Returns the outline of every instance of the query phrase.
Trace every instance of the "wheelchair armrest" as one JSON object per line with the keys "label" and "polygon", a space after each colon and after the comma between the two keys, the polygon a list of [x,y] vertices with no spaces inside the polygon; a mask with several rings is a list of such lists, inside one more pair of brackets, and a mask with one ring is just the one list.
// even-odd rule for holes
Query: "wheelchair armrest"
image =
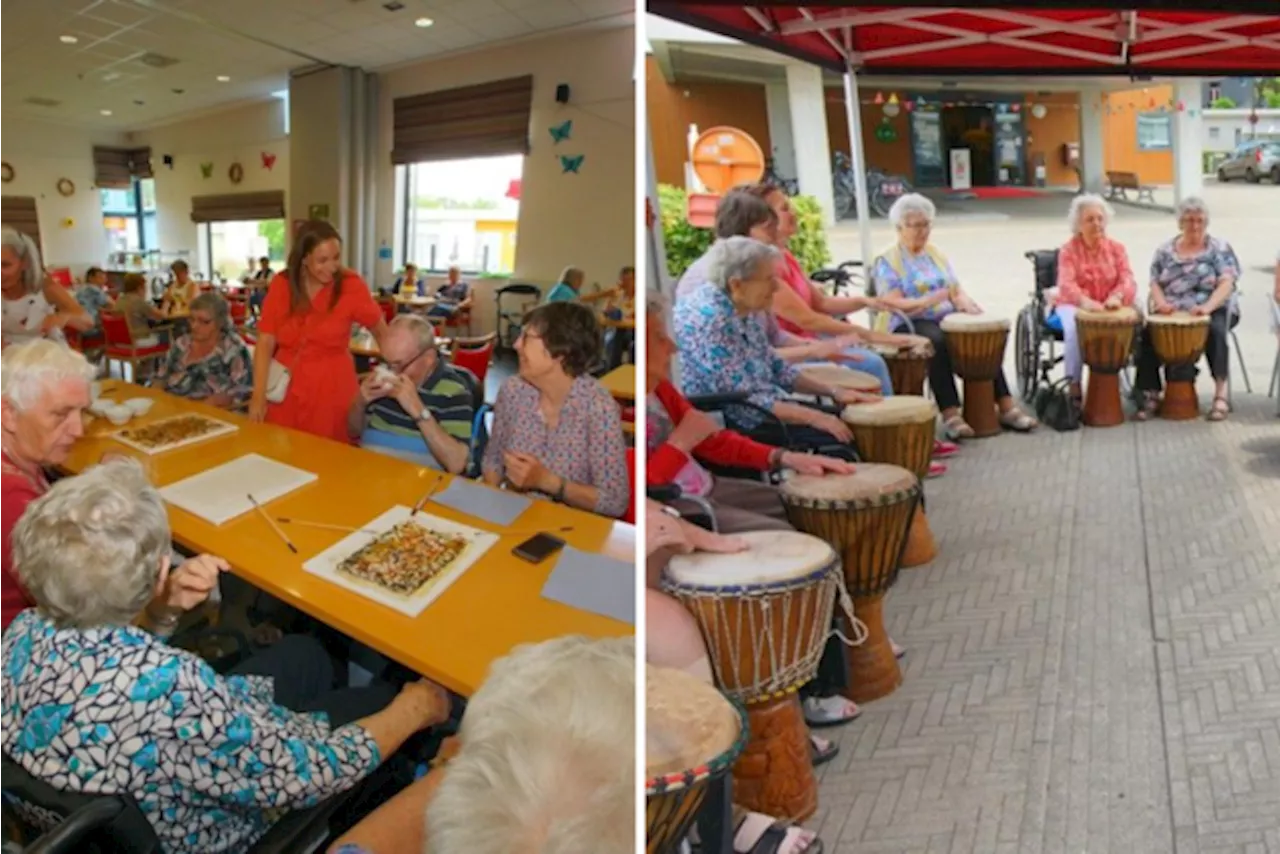
{"label": "wheelchair armrest", "polygon": [[809,276],[810,280],[820,283],[837,282],[845,280],[847,276],[842,270],[826,269],[821,269],[814,272]]}
{"label": "wheelchair armrest", "polygon": [[749,395],[745,392],[727,392],[722,393],[693,396],[686,398],[694,407],[701,410],[718,410],[730,405],[747,405]]}
{"label": "wheelchair armrest", "polygon": [[275,822],[265,834],[248,850],[248,854],[291,854],[321,850],[331,835],[330,822],[339,809],[344,806],[360,785],[333,796],[313,807],[291,811]]}
{"label": "wheelchair armrest", "polygon": [[679,485],[674,484],[654,485],[646,485],[646,496],[651,499],[661,503],[669,503],[683,497],[683,490]]}
{"label": "wheelchair armrest", "polygon": [[24,849],[29,854],[70,854],[84,850],[91,836],[111,823],[122,813],[126,805],[122,800],[112,797],[101,797],[84,804]]}

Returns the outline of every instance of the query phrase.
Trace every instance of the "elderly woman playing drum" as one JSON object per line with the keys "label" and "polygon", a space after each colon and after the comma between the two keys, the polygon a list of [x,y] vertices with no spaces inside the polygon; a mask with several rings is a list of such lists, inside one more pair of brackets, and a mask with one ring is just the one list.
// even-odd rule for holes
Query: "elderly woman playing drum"
{"label": "elderly woman playing drum", "polygon": [[[1190,196],[1176,206],[1179,234],[1158,247],[1152,261],[1150,273],[1150,308],[1156,316],[1184,312],[1197,317],[1209,317],[1208,342],[1204,351],[1215,385],[1214,402],[1207,418],[1212,421],[1225,420],[1229,409],[1227,394],[1229,363],[1228,331],[1240,320],[1235,297],[1235,285],[1240,275],[1240,262],[1229,243],[1208,233],[1209,214],[1204,200]],[[1135,387],[1140,394],[1138,420],[1147,420],[1158,407],[1160,387],[1159,359],[1145,335],[1138,361]]]}
{"label": "elderly woman playing drum", "polygon": [[[955,381],[955,365],[941,324],[950,315],[981,315],[982,309],[961,286],[946,256],[929,241],[937,207],[926,197],[912,193],[900,197],[890,209],[890,218],[898,233],[898,241],[875,258],[871,272],[879,297],[885,305],[909,317],[915,333],[929,339],[935,350],[928,369],[929,382],[942,414],[945,428],[952,438],[971,438],[976,434],[961,413],[961,404]],[[1036,429],[1038,422],[1018,407],[1010,391],[1001,367],[994,378],[994,395],[1001,426],[1021,433]],[[891,323],[906,325],[896,316]]]}
{"label": "elderly woman playing drum", "polygon": [[1078,399],[1082,397],[1081,382],[1083,366],[1076,316],[1078,311],[1101,312],[1133,307],[1136,294],[1136,282],[1123,244],[1106,236],[1106,228],[1112,216],[1111,207],[1099,195],[1085,194],[1074,198],[1069,209],[1068,222],[1073,235],[1059,250],[1057,280],[1056,312],[1062,323],[1064,339],[1064,364],[1072,395]]}

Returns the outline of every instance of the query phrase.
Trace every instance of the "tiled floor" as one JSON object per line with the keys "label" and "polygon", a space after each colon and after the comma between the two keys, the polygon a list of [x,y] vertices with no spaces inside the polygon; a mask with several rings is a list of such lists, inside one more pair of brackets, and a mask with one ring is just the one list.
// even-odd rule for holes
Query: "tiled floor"
{"label": "tiled floor", "polygon": [[930,522],[942,550],[933,564],[902,572],[885,605],[891,635],[907,647],[903,684],[893,695],[865,706],[862,718],[835,732],[843,753],[821,771],[820,811],[812,823],[836,854],[967,852],[986,854],[1210,854],[1280,854],[1280,426],[1273,399],[1239,396],[1237,413],[1225,424],[1154,422],[1102,430],[1001,437],[967,443],[946,476],[928,484]]}

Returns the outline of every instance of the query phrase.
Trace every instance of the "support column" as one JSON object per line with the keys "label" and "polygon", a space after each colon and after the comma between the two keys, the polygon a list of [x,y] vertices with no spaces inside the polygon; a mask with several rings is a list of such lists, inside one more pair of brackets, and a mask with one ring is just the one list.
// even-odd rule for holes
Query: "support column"
{"label": "support column", "polygon": [[874,251],[872,245],[869,200],[861,115],[861,103],[856,73],[852,66],[848,64],[844,79],[845,108],[851,144],[850,161],[854,176],[855,194],[859,228],[861,258],[869,273]]}
{"label": "support column", "polygon": [[1086,192],[1099,193],[1103,191],[1105,175],[1105,139],[1103,113],[1103,108],[1100,102],[1101,93],[1094,89],[1087,89],[1080,92],[1080,165],[1083,187]]}
{"label": "support column", "polygon": [[771,144],[773,149],[772,155],[777,173],[786,178],[793,178],[796,174],[796,157],[787,83],[783,82],[772,82],[765,85],[767,115]]}
{"label": "support column", "polygon": [[1176,204],[1189,197],[1202,195],[1204,166],[1202,160],[1203,133],[1202,128],[1201,92],[1202,80],[1198,78],[1178,78],[1174,84],[1174,101],[1183,103],[1185,109],[1173,112],[1172,127],[1172,137],[1174,168],[1174,200]]}
{"label": "support column", "polygon": [[795,154],[796,175],[801,193],[816,198],[823,212],[825,225],[830,226],[835,224],[830,150],[826,120],[822,71],[817,65],[790,63],[786,65],[786,82]]}

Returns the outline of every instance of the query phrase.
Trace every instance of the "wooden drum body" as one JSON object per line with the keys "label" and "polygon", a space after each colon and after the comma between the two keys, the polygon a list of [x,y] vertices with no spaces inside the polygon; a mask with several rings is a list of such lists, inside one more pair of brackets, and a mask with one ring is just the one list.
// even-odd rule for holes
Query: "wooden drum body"
{"label": "wooden drum body", "polygon": [[983,315],[951,313],[940,323],[955,372],[964,382],[963,418],[973,430],[976,437],[997,436],[1001,431],[995,403],[994,381],[1002,367],[1010,325],[1008,321]]}
{"label": "wooden drum body", "polygon": [[[1148,318],[1148,336],[1151,345],[1166,368],[1193,366],[1202,356],[1207,343],[1211,318],[1187,313],[1175,313],[1170,315],[1154,315]],[[1166,370],[1166,389],[1160,412],[1162,417],[1171,420],[1185,420],[1195,418],[1200,414],[1193,372],[1189,379],[1169,379],[1170,372]]]}
{"label": "wooden drum body", "polygon": [[[866,702],[891,694],[903,679],[884,626],[882,604],[884,595],[896,578],[911,521],[921,494],[918,480],[911,472],[896,466],[865,462],[853,475],[816,476],[798,475],[783,482],[779,492],[791,524],[828,542],[841,554],[846,585],[853,602],[855,616],[866,626],[866,641],[848,650],[848,685],[844,693],[856,702]],[[852,636],[854,629],[841,614],[845,635]]]}
{"label": "wooden drum body", "polygon": [[808,731],[796,691],[814,678],[830,628],[835,597],[840,584],[839,561],[829,545],[814,537],[794,532],[769,531],[742,534],[750,549],[736,554],[696,553],[674,557],[664,573],[661,587],[684,605],[700,626],[719,686],[729,696],[746,704],[751,735],[734,769],[736,802],[752,810],[798,821],[809,818],[817,809],[817,785],[809,755]]}
{"label": "wooden drum body", "polygon": [[[938,410],[934,403],[920,396],[896,395],[879,402],[853,405],[845,408],[841,418],[851,427],[860,458],[873,463],[883,463],[907,469],[923,482],[932,460]],[[914,514],[901,564],[905,568],[918,567],[931,561],[937,556],[938,550],[921,503]]]}
{"label": "wooden drum body", "polygon": [[924,349],[901,350],[890,347],[877,347],[876,352],[884,358],[895,395],[906,395],[923,396],[929,361],[933,354],[932,346]]}
{"label": "wooden drum body", "polygon": [[1078,311],[1076,317],[1079,344],[1083,363],[1089,367],[1089,374],[1083,418],[1087,425],[1097,427],[1117,426],[1125,422],[1120,390],[1119,374],[1129,361],[1136,329],[1140,321],[1138,313],[1132,308],[1122,308],[1114,311]]}
{"label": "wooden drum body", "polygon": [[743,751],[748,733],[745,711],[728,700],[712,686],[682,671],[649,666],[646,678],[646,854],[675,854],[704,802],[709,783],[726,774]]}
{"label": "wooden drum body", "polygon": [[813,363],[797,366],[801,374],[814,380],[841,389],[848,389],[877,395],[882,391],[879,379],[870,374],[832,363]]}

